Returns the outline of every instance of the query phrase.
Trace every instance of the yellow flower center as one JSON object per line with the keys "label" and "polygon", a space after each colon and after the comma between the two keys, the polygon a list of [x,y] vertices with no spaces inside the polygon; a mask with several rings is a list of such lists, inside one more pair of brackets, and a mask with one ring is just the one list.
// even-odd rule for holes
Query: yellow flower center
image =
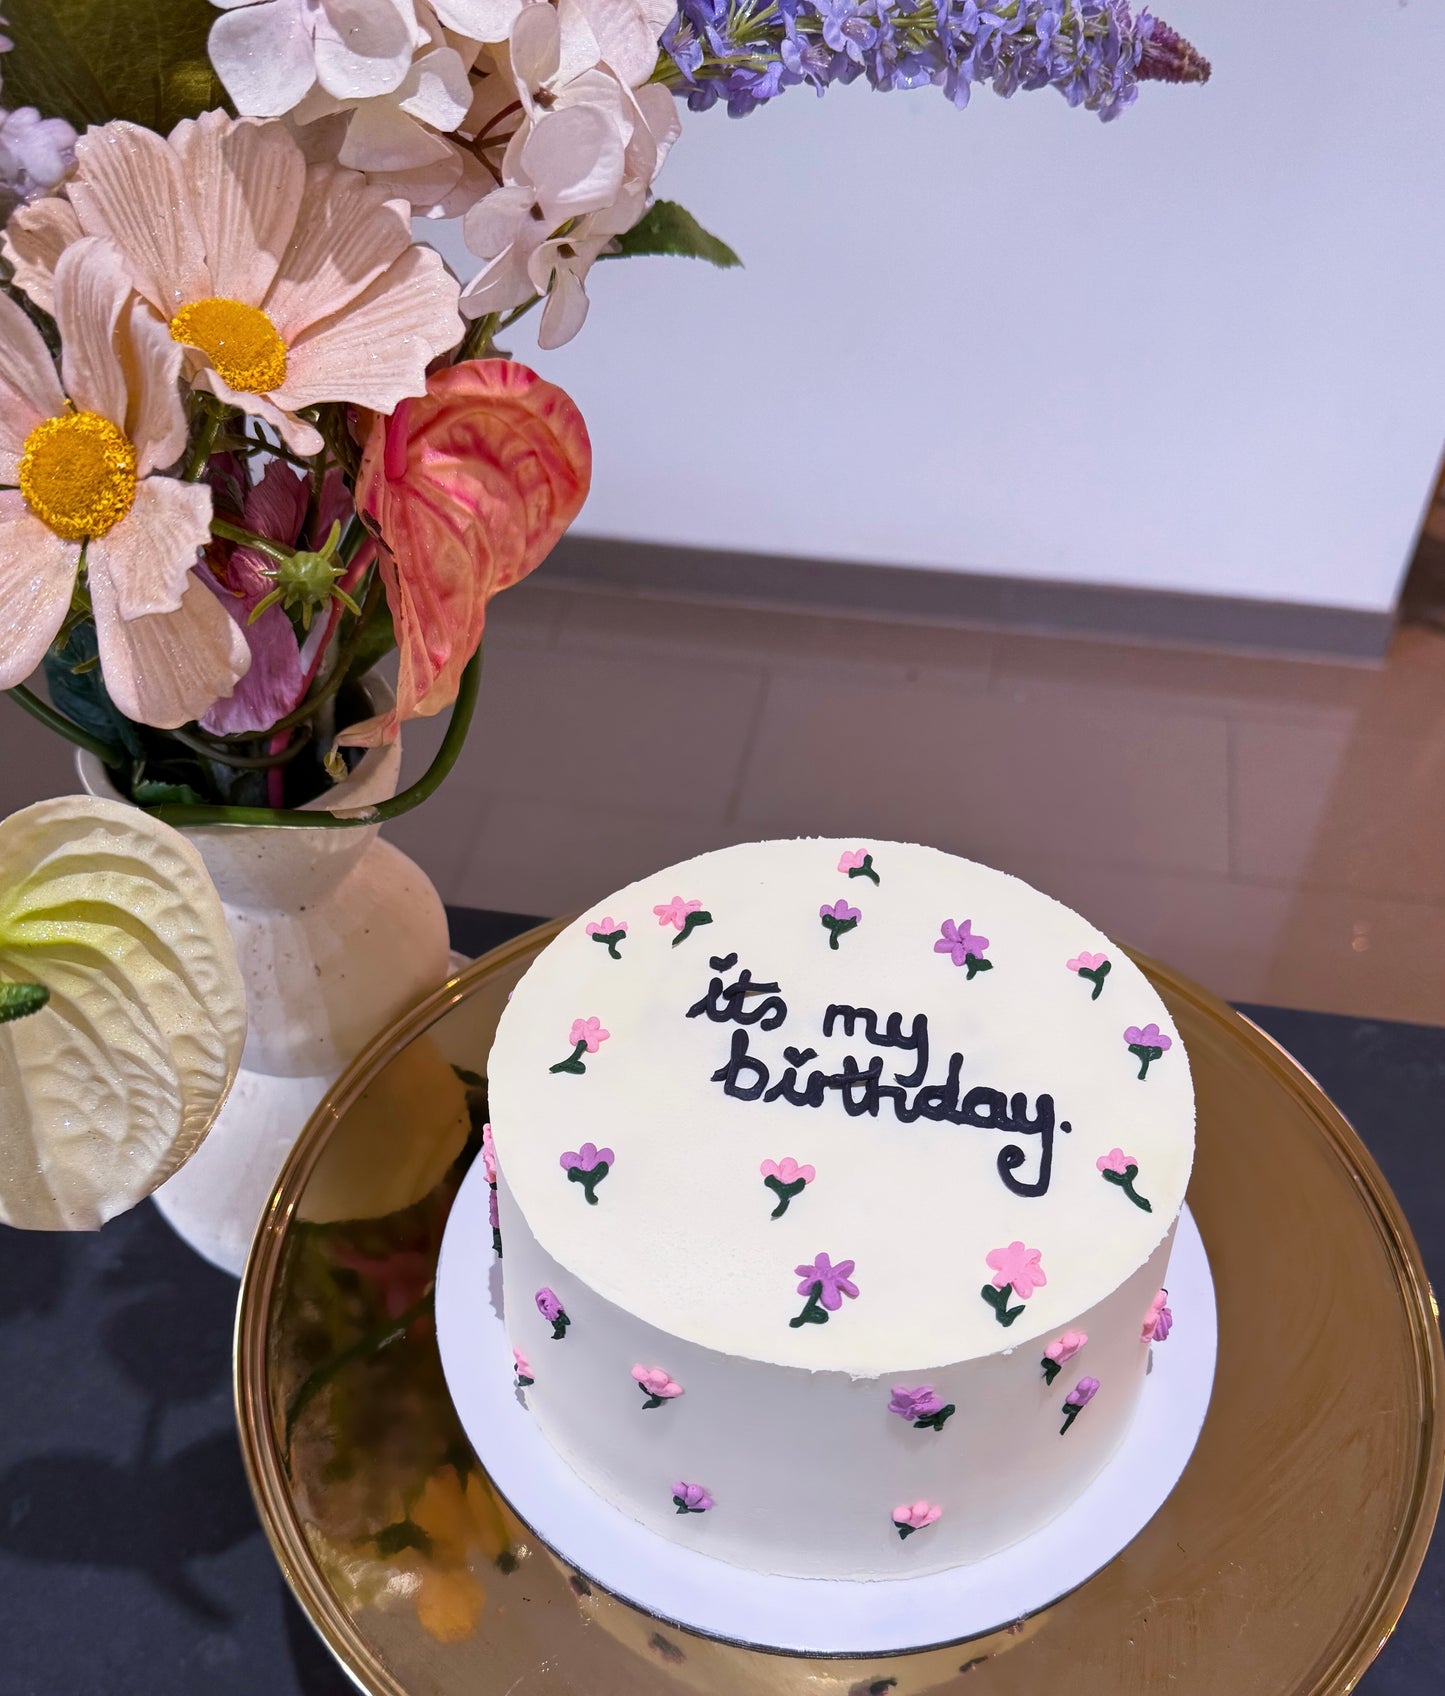
{"label": "yellow flower center", "polygon": [[103,536],[132,509],[137,482],[135,449],[119,427],[96,413],[83,411],[50,418],[35,427],[26,438],[19,466],[19,487],[31,511],[55,533],[72,543]]}
{"label": "yellow flower center", "polygon": [[172,339],[200,349],[231,388],[244,393],[265,393],[281,386],[287,372],[287,349],[267,314],[258,308],[223,297],[208,297],[183,306],[169,323]]}

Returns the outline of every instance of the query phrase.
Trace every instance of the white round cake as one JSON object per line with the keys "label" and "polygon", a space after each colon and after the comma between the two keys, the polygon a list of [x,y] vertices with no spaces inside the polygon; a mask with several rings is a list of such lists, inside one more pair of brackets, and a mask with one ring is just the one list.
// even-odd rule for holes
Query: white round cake
{"label": "white round cake", "polygon": [[758,1571],[809,1577],[878,1579],[916,1575],[983,1558],[1042,1527],[1088,1484],[1125,1437],[1155,1343],[1169,1335],[1166,1265],[1192,1162],[1194,1111],[1188,1061],[1162,1001],[1138,968],[1082,918],[1011,876],[922,846],[815,839],[760,843],[710,853],[632,885],[572,923],[534,962],[505,1010],[491,1054],[488,1175],[495,1182],[504,1307],[521,1392],[547,1440],[594,1491],[663,1537]]}

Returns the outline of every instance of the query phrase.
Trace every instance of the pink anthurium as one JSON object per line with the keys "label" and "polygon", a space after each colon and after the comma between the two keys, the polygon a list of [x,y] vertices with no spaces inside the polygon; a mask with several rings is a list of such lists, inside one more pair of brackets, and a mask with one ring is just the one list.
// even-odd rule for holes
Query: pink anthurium
{"label": "pink anthurium", "polygon": [[563,391],[512,360],[467,361],[431,374],[426,396],[402,401],[389,417],[377,417],[367,441],[356,492],[357,506],[381,537],[380,564],[399,646],[398,700],[393,710],[346,730],[339,742],[367,746],[393,739],[405,719],[439,713],[455,699],[461,673],[481,642],[487,601],[540,565],[580,510],[590,485],[592,449],[577,407]]}

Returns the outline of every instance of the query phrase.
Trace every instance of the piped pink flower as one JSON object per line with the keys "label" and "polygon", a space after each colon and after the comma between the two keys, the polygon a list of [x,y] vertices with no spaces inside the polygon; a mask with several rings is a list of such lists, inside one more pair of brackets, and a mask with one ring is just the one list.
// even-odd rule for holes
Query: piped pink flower
{"label": "piped pink flower", "polygon": [[1081,1351],[1088,1341],[1087,1332],[1068,1331],[1046,1347],[1041,1364],[1046,1384],[1051,1385],[1065,1364]]}
{"label": "piped pink flower", "polygon": [[1139,1169],[1137,1159],[1117,1147],[1097,1159],[1096,1166],[1106,1181],[1121,1189],[1135,1206],[1146,1212],[1152,1212],[1152,1204],[1136,1191],[1135,1182]]}
{"label": "piped pink flower", "polygon": [[716,1504],[706,1488],[700,1485],[679,1480],[672,1485],[672,1499],[679,1514],[692,1513],[704,1513],[711,1510]]}
{"label": "piped pink flower", "polygon": [[481,1156],[487,1182],[495,1187],[498,1177],[498,1172],[492,1128],[489,1122],[484,1124],[482,1133]]}
{"label": "piped pink flower", "polygon": [[1041,1266],[1041,1250],[1028,1248],[1020,1241],[1015,1240],[1005,1247],[989,1251],[985,1258],[987,1265],[995,1272],[992,1281],[995,1288],[1011,1287],[1014,1294],[1025,1300],[1038,1288],[1047,1285],[1047,1278]]}
{"label": "piped pink flower", "polygon": [[779,1218],[787,1211],[789,1204],[817,1176],[813,1165],[801,1165],[792,1157],[783,1157],[780,1161],[766,1160],[761,1163],[760,1172],[766,1185],[778,1198],[778,1203],[770,1215],[774,1219]]}
{"label": "piped pink flower", "polygon": [[703,909],[700,900],[686,900],[676,894],[668,903],[653,906],[653,910],[661,927],[666,928],[670,926],[678,931],[673,940],[674,947],[680,944],[698,926],[712,922],[712,915]]}
{"label": "piped pink flower", "polygon": [[548,1070],[554,1073],[583,1073],[587,1069],[581,1058],[583,1053],[596,1054],[601,1043],[609,1039],[610,1033],[602,1027],[599,1017],[575,1018],[570,1029],[568,1041],[573,1045],[573,1052],[568,1058],[551,1066]]}
{"label": "piped pink flower", "polygon": [[893,1510],[892,1518],[900,1539],[905,1539],[916,1531],[935,1523],[941,1516],[943,1510],[940,1506],[920,1500],[913,1503],[901,1504]]}
{"label": "piped pink flower", "polygon": [[534,1381],[533,1370],[524,1353],[519,1349],[514,1347],[512,1351],[515,1365],[517,1387],[522,1388],[530,1386]]}
{"label": "piped pink flower", "polygon": [[658,1408],[667,1400],[681,1396],[684,1392],[682,1387],[672,1379],[666,1370],[658,1367],[649,1368],[638,1363],[632,1369],[631,1375],[644,1392],[643,1410]]}
{"label": "piped pink flower", "polygon": [[606,947],[611,958],[615,960],[620,959],[618,948],[627,935],[627,926],[625,921],[615,921],[609,916],[605,916],[599,921],[589,922],[585,928],[589,937]]}
{"label": "piped pink flower", "polygon": [[1168,1338],[1173,1326],[1173,1315],[1168,1305],[1168,1291],[1162,1288],[1154,1298],[1143,1323],[1142,1340],[1147,1343],[1162,1342]]}
{"label": "piped pink flower", "polygon": [[1105,980],[1111,969],[1111,963],[1105,954],[1084,951],[1067,961],[1067,969],[1092,982],[1094,987],[1090,999],[1097,1000],[1103,989]]}
{"label": "piped pink flower", "polygon": [[851,878],[858,877],[868,878],[877,887],[882,881],[873,866],[871,853],[861,848],[843,852],[836,868]]}

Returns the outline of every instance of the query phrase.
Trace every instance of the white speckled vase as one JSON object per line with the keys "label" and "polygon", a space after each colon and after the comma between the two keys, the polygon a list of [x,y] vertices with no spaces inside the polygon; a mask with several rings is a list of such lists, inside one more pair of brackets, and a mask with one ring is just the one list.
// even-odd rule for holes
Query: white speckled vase
{"label": "white speckled vase", "polygon": [[[204,1258],[238,1276],[269,1194],[286,1155],[324,1093],[369,1040],[446,977],[449,961],[446,919],[439,895],[421,869],[370,827],[308,829],[224,826],[189,831],[220,893],[247,987],[249,1024],[241,1071],[218,1120],[193,1157],[155,1193],[156,1205],[177,1233]],[[348,778],[323,798],[334,811],[379,803],[397,792],[401,757],[398,743],[369,751]],[[82,753],[77,762],[82,784],[91,795],[117,796],[102,764]]]}

